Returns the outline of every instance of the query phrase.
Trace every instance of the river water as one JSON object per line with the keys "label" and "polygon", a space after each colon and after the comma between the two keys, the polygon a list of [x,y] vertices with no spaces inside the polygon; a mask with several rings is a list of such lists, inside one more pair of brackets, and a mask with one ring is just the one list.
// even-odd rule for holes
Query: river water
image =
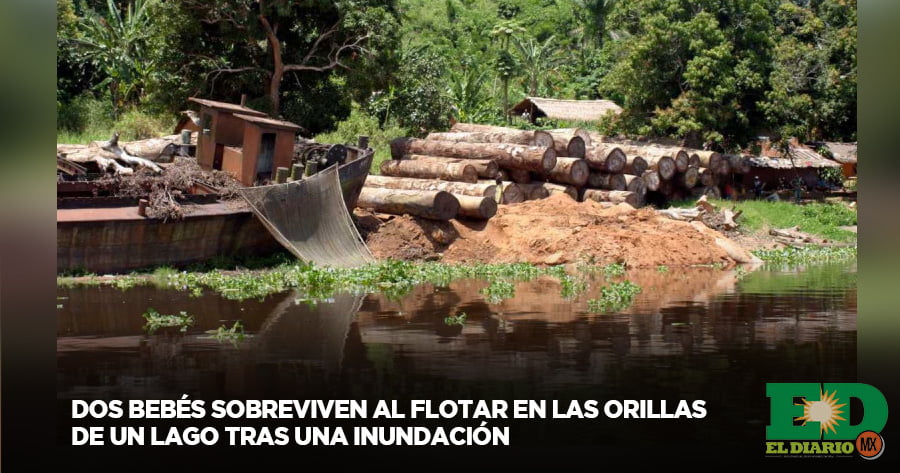
{"label": "river water", "polygon": [[[673,411],[680,400],[704,400],[707,413],[704,419],[583,419],[511,421],[511,444],[521,447],[542,446],[589,447],[604,452],[644,453],[634,442],[659,446],[662,451],[703,451],[703,443],[759,457],[768,418],[767,382],[856,381],[856,262],[801,268],[764,268],[746,272],[711,268],[629,271],[624,277],[643,288],[630,307],[617,311],[592,312],[587,301],[598,298],[605,279],[597,274],[586,293],[563,299],[559,282],[549,277],[516,284],[514,297],[492,304],[480,291],[488,284],[483,281],[455,281],[444,287],[423,284],[399,299],[377,294],[337,294],[332,300],[309,303],[288,292],[259,300],[233,301],[208,292],[196,298],[185,292],[141,286],[122,291],[108,286],[58,288],[58,398],[62,404],[72,399],[173,399],[186,394],[194,399],[483,399],[584,400],[651,400],[657,410]],[[186,332],[169,331],[147,336],[141,314],[151,307],[166,315],[186,310],[197,322]],[[205,332],[237,321],[245,325],[247,337],[238,343],[213,339]],[[446,317],[465,313],[462,323],[448,323]]]}

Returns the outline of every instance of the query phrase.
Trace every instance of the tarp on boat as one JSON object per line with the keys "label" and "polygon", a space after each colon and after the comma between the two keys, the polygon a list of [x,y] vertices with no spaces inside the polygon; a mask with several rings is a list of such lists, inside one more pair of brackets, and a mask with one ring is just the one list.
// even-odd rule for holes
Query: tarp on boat
{"label": "tarp on boat", "polygon": [[344,200],[337,166],[333,166],[307,178],[283,184],[243,188],[238,190],[276,240],[301,260],[321,266],[344,267],[356,267],[375,262],[374,257],[363,241],[353,222]]}

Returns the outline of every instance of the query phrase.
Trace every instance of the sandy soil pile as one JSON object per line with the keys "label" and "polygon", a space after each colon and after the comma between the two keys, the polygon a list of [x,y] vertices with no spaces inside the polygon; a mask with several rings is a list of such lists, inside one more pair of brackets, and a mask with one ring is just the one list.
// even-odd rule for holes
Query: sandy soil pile
{"label": "sandy soil pile", "polygon": [[428,260],[433,259],[449,263],[462,262],[525,262],[551,265],[584,262],[599,264],[624,263],[630,267],[675,266],[720,263],[729,264],[751,256],[720,233],[697,224],[676,221],[660,216],[651,208],[636,209],[626,204],[605,208],[601,204],[591,201],[578,203],[563,195],[556,195],[546,199],[501,206],[496,216],[485,222],[462,221],[436,222],[409,216],[395,217],[383,223],[372,215],[358,215],[369,247],[378,259]]}

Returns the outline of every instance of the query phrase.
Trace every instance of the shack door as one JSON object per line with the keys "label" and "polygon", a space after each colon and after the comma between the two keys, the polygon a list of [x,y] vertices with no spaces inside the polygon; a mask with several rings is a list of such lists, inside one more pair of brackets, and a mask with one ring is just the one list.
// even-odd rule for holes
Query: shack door
{"label": "shack door", "polygon": [[263,133],[261,139],[260,151],[257,161],[256,175],[258,180],[271,179],[273,172],[272,166],[273,168],[276,134],[274,133]]}

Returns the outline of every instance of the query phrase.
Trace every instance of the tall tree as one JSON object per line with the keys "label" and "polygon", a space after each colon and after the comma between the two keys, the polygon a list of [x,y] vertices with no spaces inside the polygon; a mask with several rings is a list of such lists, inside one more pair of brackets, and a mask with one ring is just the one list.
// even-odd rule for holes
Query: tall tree
{"label": "tall tree", "polygon": [[689,2],[657,0],[617,1],[607,23],[609,29],[618,32],[617,37],[606,42],[605,54],[611,68],[600,84],[601,94],[616,99],[626,111],[608,127],[613,131],[674,136],[725,146],[734,145],[747,139],[762,119],[756,104],[764,92],[770,67],[770,53],[774,28],[770,13],[774,10],[775,0],[698,0]]}
{"label": "tall tree", "polygon": [[332,1],[300,0],[183,0],[178,7],[202,24],[201,36],[205,37],[204,46],[219,40],[218,55],[210,55],[212,51],[196,50],[191,55],[199,64],[206,63],[209,81],[220,80],[223,75],[248,74],[264,77],[266,95],[270,109],[275,115],[280,113],[285,80],[290,76],[307,73],[326,73],[330,71],[350,69],[378,47],[380,39],[389,34],[395,20],[390,1],[342,0]]}

